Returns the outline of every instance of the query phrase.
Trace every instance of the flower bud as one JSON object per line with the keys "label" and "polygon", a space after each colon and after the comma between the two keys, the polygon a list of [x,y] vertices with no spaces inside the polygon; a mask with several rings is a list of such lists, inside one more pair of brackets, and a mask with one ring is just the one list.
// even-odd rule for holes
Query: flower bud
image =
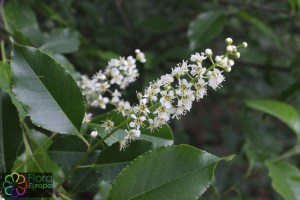
{"label": "flower bud", "polygon": [[248,46],[247,42],[243,42],[242,45],[242,47],[246,48]]}
{"label": "flower bud", "polygon": [[216,62],[218,63],[222,61],[222,57],[220,56],[216,56],[215,59]]}
{"label": "flower bud", "polygon": [[231,38],[226,38],[225,41],[227,45],[231,45],[233,41]]}
{"label": "flower bud", "polygon": [[205,52],[206,56],[211,57],[212,55],[213,54],[211,49],[206,49]]}
{"label": "flower bud", "polygon": [[230,59],[228,61],[228,66],[231,67],[234,65],[234,61]]}
{"label": "flower bud", "polygon": [[91,132],[91,137],[96,138],[98,136],[98,132],[96,130]]}
{"label": "flower bud", "polygon": [[232,45],[228,45],[226,48],[226,51],[231,52],[235,51],[234,50],[234,47]]}
{"label": "flower bud", "polygon": [[227,66],[223,68],[225,72],[230,72],[231,71],[231,67],[229,66]]}
{"label": "flower bud", "polygon": [[235,52],[234,55],[234,57],[238,59],[239,57],[240,59],[240,53],[239,52]]}

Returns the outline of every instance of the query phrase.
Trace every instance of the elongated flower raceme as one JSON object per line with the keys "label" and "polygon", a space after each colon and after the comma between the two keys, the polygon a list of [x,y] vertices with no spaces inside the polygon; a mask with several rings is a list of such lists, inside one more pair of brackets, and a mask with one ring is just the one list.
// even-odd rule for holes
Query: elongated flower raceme
{"label": "elongated flower raceme", "polygon": [[[132,106],[127,102],[121,101],[117,102],[117,111],[127,118],[128,122],[128,130],[126,130],[127,134],[124,139],[120,141],[120,149],[124,149],[133,140],[141,136],[141,127],[149,128],[152,131],[159,128],[169,122],[173,118],[179,118],[191,110],[193,102],[202,99],[207,93],[207,88],[210,87],[214,90],[220,88],[222,83],[225,79],[224,72],[230,72],[234,64],[234,60],[240,57],[238,50],[241,47],[247,47],[247,43],[245,42],[237,46],[233,45],[231,37],[225,40],[226,44],[226,53],[223,55],[219,55],[213,56],[212,50],[206,49],[204,53],[196,53],[190,56],[190,63],[187,61],[183,61],[172,69],[172,73],[164,75],[159,79],[150,83],[143,93],[138,93],[137,97],[140,103]],[[111,119],[107,119],[102,126],[107,130],[113,129]],[[206,68],[204,61],[207,60],[212,64]]]}

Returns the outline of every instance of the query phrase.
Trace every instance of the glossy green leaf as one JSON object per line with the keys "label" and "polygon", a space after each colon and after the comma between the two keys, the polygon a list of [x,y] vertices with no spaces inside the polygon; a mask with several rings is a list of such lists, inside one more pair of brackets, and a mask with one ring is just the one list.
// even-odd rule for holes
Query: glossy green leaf
{"label": "glossy green leaf", "polygon": [[196,199],[202,195],[206,191],[209,186],[213,176],[215,167],[220,159],[217,157],[208,153],[187,145],[182,145],[176,146],[161,147],[146,153],[132,162],[124,169],[121,172],[114,182],[108,199],[112,200],[127,199],[144,199],[151,200],[162,199],[166,200],[181,199]]}
{"label": "glossy green leaf", "polygon": [[[141,128],[141,134],[140,138],[137,138],[137,139],[149,141],[153,143],[156,146],[172,145],[174,139],[172,131],[168,124],[166,124],[160,128],[156,129],[152,132],[147,128],[147,124],[144,128]],[[124,122],[127,119],[117,112],[118,111],[113,110],[98,117],[92,120],[89,124],[90,128],[96,128],[99,132],[101,136],[104,136],[108,133],[105,133],[103,128],[101,128],[101,124],[107,119],[111,119],[114,123],[115,127],[118,126]],[[125,123],[119,127],[120,129],[115,132],[112,136],[105,140],[106,143],[110,145],[116,142],[116,138],[120,140],[125,138],[123,137],[125,137],[127,133],[126,133],[125,129],[127,129],[126,123]]]}
{"label": "glossy green leaf", "polygon": [[12,59],[11,63],[12,67],[12,88],[17,98],[23,105],[27,113],[35,124],[51,131],[63,134],[69,133],[73,134],[79,131],[81,126],[85,111],[84,99],[80,90],[76,83],[68,71],[62,66],[46,54],[34,48],[16,45],[14,45],[14,49],[12,53]]}
{"label": "glossy green leaf", "polygon": [[13,166],[14,162],[23,150],[22,139],[22,131],[20,127],[20,123],[17,110],[11,101],[10,97],[4,92],[0,91],[0,172],[10,172]]}
{"label": "glossy green leaf", "polygon": [[9,91],[11,88],[10,84],[11,78],[11,69],[10,65],[6,64],[8,63],[2,63],[1,61],[0,66],[0,89],[2,89],[6,91]]}
{"label": "glossy green leaf", "polygon": [[296,109],[290,105],[279,101],[273,100],[248,100],[247,102],[246,100],[246,105],[252,108],[263,112],[273,116],[285,123],[297,134],[298,138],[300,138],[300,116]]}
{"label": "glossy green leaf", "polygon": [[190,23],[188,31],[188,36],[190,43],[190,49],[192,49],[193,50],[206,44],[212,40],[220,34],[224,28],[226,24],[226,18],[222,12],[216,11],[211,11],[203,13],[202,13],[194,20]]}
{"label": "glossy green leaf", "polygon": [[61,178],[62,170],[52,161],[47,153],[47,150],[52,143],[52,142],[51,138],[40,132],[35,130],[31,130],[29,129],[28,128],[26,136],[27,135],[26,139],[28,142],[25,146],[26,151],[21,155],[18,158],[14,164],[13,171],[26,172],[51,172],[53,173],[53,177],[56,181],[60,179]]}
{"label": "glossy green leaf", "polygon": [[144,153],[152,149],[154,149],[154,147],[152,143],[147,141],[137,140],[138,141],[131,142],[129,146],[124,150],[120,151],[120,147],[119,142],[115,143],[111,146],[108,147],[102,151],[96,162],[92,167],[101,175],[103,179],[109,181],[113,181],[115,178],[119,173],[128,163]]}
{"label": "glossy green leaf", "polygon": [[251,15],[245,11],[243,11],[238,14],[238,15],[241,19],[249,23],[254,26],[254,27],[260,31],[266,36],[270,38],[274,41],[278,48],[279,47],[281,46],[280,41],[274,30],[266,23],[262,20],[256,17]]}
{"label": "glossy green leaf", "polygon": [[300,194],[300,182],[296,179],[300,177],[300,171],[297,167],[292,165],[287,162],[283,161],[275,162],[268,161],[267,160],[266,165],[267,166],[269,171],[269,175],[272,179],[272,187],[286,200],[299,200]]}
{"label": "glossy green leaf", "polygon": [[44,50],[43,51],[59,53],[68,53],[73,52],[78,50],[79,44],[79,36],[78,32],[75,31],[68,28],[63,28],[65,29],[55,29],[50,33],[45,35],[44,43],[38,48],[42,50]]}
{"label": "glossy green leaf", "polygon": [[49,148],[48,153],[50,157],[53,161],[59,165],[69,169],[81,158],[86,151],[87,153],[87,146],[79,137],[71,135],[65,135],[57,138]]}
{"label": "glossy green leaf", "polygon": [[[8,25],[10,29],[10,30],[14,35],[14,39],[18,39],[15,41],[22,42],[17,38],[22,38],[22,41],[25,41],[25,40],[24,36],[29,39],[31,43],[37,46],[41,45],[43,41],[43,35],[39,28],[37,20],[35,15],[29,5],[30,1],[24,1],[12,0],[7,2],[5,6],[5,13]],[[23,42],[21,43],[24,44]]]}
{"label": "glossy green leaf", "polygon": [[68,188],[68,192],[73,193],[79,193],[87,190],[91,188],[97,184],[100,181],[102,177],[98,174],[97,174],[95,170],[91,168],[80,168],[76,170],[70,178],[67,188]]}
{"label": "glossy green leaf", "polygon": [[10,65],[9,65],[5,63],[0,63],[0,89],[3,89],[11,98],[12,103],[16,106],[17,110],[18,110],[20,119],[22,119],[22,120],[26,117],[26,113],[19,101],[16,98],[11,89],[11,69]]}

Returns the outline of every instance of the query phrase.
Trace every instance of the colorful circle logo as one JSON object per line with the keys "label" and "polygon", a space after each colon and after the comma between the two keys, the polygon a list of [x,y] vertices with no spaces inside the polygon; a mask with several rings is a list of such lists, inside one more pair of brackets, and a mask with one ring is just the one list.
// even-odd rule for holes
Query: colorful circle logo
{"label": "colorful circle logo", "polygon": [[25,176],[19,174],[15,172],[13,173],[5,176],[5,177],[4,181],[2,185],[4,189],[5,194],[13,198],[17,198],[24,195],[25,194],[28,187],[28,183],[26,180]]}

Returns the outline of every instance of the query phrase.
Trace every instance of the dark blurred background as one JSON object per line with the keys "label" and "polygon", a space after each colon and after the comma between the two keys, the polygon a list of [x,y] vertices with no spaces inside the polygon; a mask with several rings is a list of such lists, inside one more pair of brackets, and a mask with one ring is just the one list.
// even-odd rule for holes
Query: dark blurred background
{"label": "dark blurred background", "polygon": [[[226,75],[226,81],[221,89],[217,91],[210,90],[207,96],[199,103],[195,103],[192,111],[179,120],[173,120],[171,124],[175,137],[175,144],[187,143],[216,155],[221,156],[236,154],[235,159],[229,162],[222,162],[216,172],[216,181],[202,199],[256,199],[260,200],[281,199],[271,187],[271,181],[264,166],[264,161],[287,149],[296,142],[291,131],[284,125],[276,120],[245,107],[245,100],[263,98],[278,99],[293,105],[300,111],[300,5],[298,0],[279,0],[275,1],[259,0],[215,0],[211,1],[181,0],[155,0],[151,1],[139,0],[91,0],[87,1],[77,0],[58,0],[54,1],[38,0],[32,0],[27,2],[36,14],[41,31],[48,32],[58,27],[67,27],[79,32],[80,46],[76,51],[64,55],[70,61],[68,65],[72,66],[81,73],[90,75],[105,67],[108,60],[115,57],[131,55],[137,47],[146,53],[147,63],[143,66],[139,66],[140,78],[126,90],[126,99],[134,101],[136,91],[142,91],[150,81],[168,72],[181,60],[188,60],[191,53],[203,51],[207,48],[211,48],[215,55],[225,51],[224,39],[228,37],[233,38],[235,45],[247,40],[248,48],[241,51],[241,58],[237,60],[232,72]],[[299,167],[299,159],[294,159],[293,163]]]}

